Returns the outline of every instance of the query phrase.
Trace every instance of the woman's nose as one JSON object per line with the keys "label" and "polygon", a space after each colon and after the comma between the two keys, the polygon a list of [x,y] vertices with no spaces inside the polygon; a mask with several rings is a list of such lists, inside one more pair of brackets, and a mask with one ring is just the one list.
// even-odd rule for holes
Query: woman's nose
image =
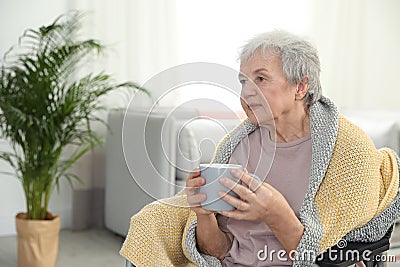
{"label": "woman's nose", "polygon": [[247,83],[242,86],[241,95],[241,97],[245,99],[249,97],[257,95],[257,89],[255,84],[249,83]]}

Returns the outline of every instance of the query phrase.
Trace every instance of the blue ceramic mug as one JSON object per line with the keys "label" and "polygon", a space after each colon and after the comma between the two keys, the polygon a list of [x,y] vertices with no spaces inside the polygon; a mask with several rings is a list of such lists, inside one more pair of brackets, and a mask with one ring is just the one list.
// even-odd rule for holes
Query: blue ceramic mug
{"label": "blue ceramic mug", "polygon": [[243,170],[243,167],[241,165],[233,164],[200,164],[201,176],[206,179],[206,184],[200,188],[200,192],[206,192],[207,198],[202,204],[202,208],[213,211],[219,211],[234,210],[235,208],[231,205],[223,200],[221,198],[217,193],[221,190],[239,199],[239,196],[235,193],[219,183],[219,179],[223,177],[229,178],[238,183],[241,183],[241,181],[235,177],[231,175],[230,171],[234,169],[238,169]]}

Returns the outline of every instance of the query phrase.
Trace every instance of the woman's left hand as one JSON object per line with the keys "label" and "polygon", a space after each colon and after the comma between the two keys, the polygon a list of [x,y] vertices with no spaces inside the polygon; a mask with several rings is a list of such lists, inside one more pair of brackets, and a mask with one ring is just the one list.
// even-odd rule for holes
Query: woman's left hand
{"label": "woman's left hand", "polygon": [[227,202],[236,208],[236,210],[230,211],[221,211],[220,214],[224,216],[239,220],[262,221],[271,227],[280,225],[288,219],[293,219],[295,216],[294,212],[286,200],[280,192],[267,183],[262,182],[248,174],[246,170],[243,171],[236,169],[231,172],[231,174],[241,180],[243,184],[238,184],[230,179],[225,177],[220,180],[220,183],[237,194],[240,198],[236,198],[222,191],[218,193],[226,203]]}
{"label": "woman's left hand", "polygon": [[222,199],[234,206],[237,210],[229,211],[223,211],[219,212],[221,215],[238,220],[242,220],[261,221],[267,224],[273,232],[287,253],[292,253],[297,247],[300,241],[304,231],[304,227],[296,216],[289,204],[280,192],[267,183],[262,182],[248,174],[247,171],[233,170],[232,175],[238,178],[242,181],[242,185],[237,183],[226,177],[220,180],[221,184],[235,192],[240,198],[236,198],[224,192],[219,192]]}

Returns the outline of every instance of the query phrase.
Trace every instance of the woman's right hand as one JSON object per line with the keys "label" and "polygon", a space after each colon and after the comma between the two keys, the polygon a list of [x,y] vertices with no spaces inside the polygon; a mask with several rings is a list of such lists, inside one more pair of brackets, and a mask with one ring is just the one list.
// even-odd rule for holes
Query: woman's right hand
{"label": "woman's right hand", "polygon": [[191,172],[190,172],[188,177],[186,181],[186,185],[185,192],[186,190],[187,199],[190,209],[194,211],[197,215],[206,215],[213,214],[213,212],[208,210],[203,209],[201,205],[201,202],[205,201],[207,197],[206,193],[200,192],[200,187],[204,185],[206,182],[204,178],[200,176],[200,169],[197,168]]}

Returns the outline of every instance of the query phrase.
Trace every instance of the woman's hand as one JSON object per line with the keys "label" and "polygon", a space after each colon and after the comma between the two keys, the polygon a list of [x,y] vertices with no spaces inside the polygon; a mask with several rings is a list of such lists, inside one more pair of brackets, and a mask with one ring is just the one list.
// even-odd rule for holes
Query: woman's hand
{"label": "woman's hand", "polygon": [[223,200],[234,206],[237,210],[229,211],[223,211],[219,212],[221,215],[239,220],[261,221],[267,224],[274,233],[277,238],[288,253],[292,250],[296,249],[299,242],[304,232],[304,228],[292,209],[282,194],[277,190],[267,183],[262,182],[248,174],[246,170],[232,170],[231,174],[242,181],[242,185],[235,182],[228,178],[222,178],[220,181],[221,184],[235,192],[240,198],[236,198],[222,191],[219,194]]}
{"label": "woman's hand", "polygon": [[238,169],[233,170],[231,174],[242,181],[242,185],[235,182],[228,178],[221,178],[220,183],[237,194],[240,198],[236,198],[222,191],[219,194],[223,200],[234,206],[237,209],[233,211],[226,211],[220,212],[222,215],[239,220],[262,221],[270,225],[276,224],[275,220],[281,218],[282,214],[286,212],[290,214],[294,213],[286,200],[279,191],[278,191],[270,185],[255,178],[249,174],[248,174],[246,170],[242,171]]}
{"label": "woman's hand", "polygon": [[200,186],[204,186],[206,182],[204,178],[200,176],[200,169],[196,169],[191,172],[190,172],[188,177],[186,181],[186,186],[185,190],[187,195],[187,200],[190,208],[198,215],[206,215],[213,214],[213,212],[211,211],[206,210],[201,207],[201,202],[205,201],[207,197],[205,193],[201,193],[200,190]]}
{"label": "woman's hand", "polygon": [[222,232],[219,228],[217,220],[214,214],[214,212],[206,210],[201,207],[201,202],[205,201],[207,197],[205,193],[200,193],[200,186],[203,186],[206,182],[204,178],[200,176],[200,170],[195,168],[189,175],[186,181],[186,188],[187,200],[191,209],[195,212],[197,217],[196,240],[198,249],[203,253],[214,256],[221,260],[222,260],[225,255],[231,247],[233,238],[230,234]]}

